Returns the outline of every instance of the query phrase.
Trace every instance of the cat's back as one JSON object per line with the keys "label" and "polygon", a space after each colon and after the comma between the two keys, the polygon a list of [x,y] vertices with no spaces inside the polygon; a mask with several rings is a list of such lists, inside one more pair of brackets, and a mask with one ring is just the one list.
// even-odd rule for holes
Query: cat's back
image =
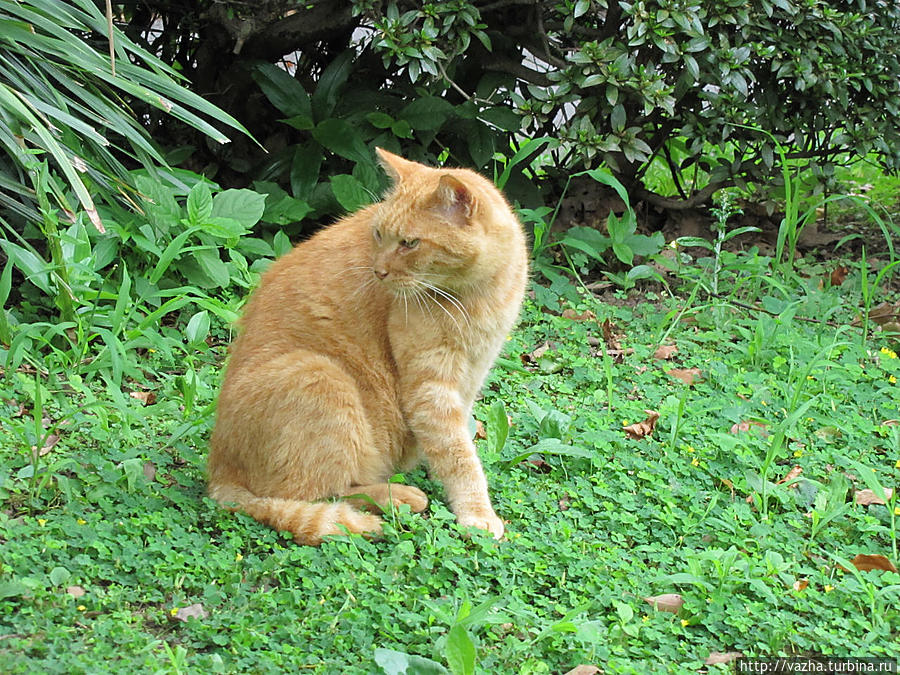
{"label": "cat's back", "polygon": [[374,282],[367,244],[369,213],[364,209],[323,229],[274,262],[262,275],[258,286],[246,304],[239,325],[239,335],[232,347],[232,362],[238,358],[268,358],[300,347],[323,353],[338,353],[362,342],[382,341],[377,334],[385,316],[388,300],[384,291]]}

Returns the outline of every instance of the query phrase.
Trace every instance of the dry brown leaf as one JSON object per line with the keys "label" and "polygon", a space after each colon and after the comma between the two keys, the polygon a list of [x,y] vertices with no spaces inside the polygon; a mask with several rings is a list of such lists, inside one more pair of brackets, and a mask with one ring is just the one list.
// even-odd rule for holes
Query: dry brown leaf
{"label": "dry brown leaf", "polygon": [[74,597],[75,598],[79,598],[85,595],[87,593],[83,587],[77,585],[66,587],[66,593]]}
{"label": "dry brown leaf", "polygon": [[837,266],[832,272],[830,276],[830,281],[832,286],[840,286],[845,280],[849,271],[849,268],[845,266]]}
{"label": "dry brown leaf", "polygon": [[705,661],[706,666],[707,665],[726,664],[744,656],[744,654],[740,652],[727,652],[725,653],[711,652]]}
{"label": "dry brown leaf", "polygon": [[877,554],[859,554],[850,561],[859,571],[879,570],[892,571],[896,573],[897,569],[889,559],[883,555]]}
{"label": "dry brown leaf", "polygon": [[[801,466],[795,465],[785,476],[776,482],[776,484],[781,484],[786,483],[793,480],[802,474],[803,470]],[[797,483],[795,482],[788,486],[790,488],[797,488]]]}
{"label": "dry brown leaf", "polygon": [[894,419],[889,419],[881,423],[881,426],[895,426],[900,425],[900,420]]}
{"label": "dry brown leaf", "polygon": [[486,439],[487,437],[484,425],[480,420],[475,420],[476,424],[475,439]]}
{"label": "dry brown leaf", "polygon": [[621,344],[620,339],[624,336],[619,330],[609,319],[605,319],[601,324],[601,326],[604,342],[608,350],[621,350]]}
{"label": "dry brown leaf", "polygon": [[[873,490],[869,489],[865,489],[855,491],[854,498],[856,503],[862,506],[866,506],[874,504],[879,505],[885,505],[886,501],[877,496]],[[883,488],[887,500],[891,499],[894,491],[893,488]]]}
{"label": "dry brown leaf", "polygon": [[56,433],[52,433],[46,437],[43,447],[40,449],[39,454],[40,456],[44,456],[50,452],[58,442],[60,440],[60,436]]}
{"label": "dry brown leaf", "polygon": [[659,360],[668,360],[672,358],[677,352],[677,346],[673,345],[660,345],[654,353],[653,358]]}
{"label": "dry brown leaf", "polygon": [[673,593],[644,598],[655,610],[664,612],[677,613],[682,607],[684,603],[684,598],[679,594]]}
{"label": "dry brown leaf", "polygon": [[200,603],[196,603],[189,606],[178,609],[174,615],[174,618],[179,621],[186,622],[189,618],[193,617],[199,620],[207,618],[208,614]]}
{"label": "dry brown leaf", "polygon": [[900,302],[896,306],[888,302],[883,302],[870,310],[869,315],[870,320],[881,326],[888,323],[900,321]]}
{"label": "dry brown leaf", "polygon": [[657,422],[659,418],[659,413],[652,410],[644,410],[648,417],[642,422],[625,426],[624,430],[630,438],[636,439],[640,439],[653,433]]}
{"label": "dry brown leaf", "polygon": [[744,421],[734,424],[731,428],[731,433],[735,434],[749,431],[753,427],[758,427],[763,435],[768,435],[765,430],[767,425],[757,421],[752,420],[748,421]]}
{"label": "dry brown leaf", "polygon": [[565,511],[569,509],[570,505],[570,501],[568,497],[564,497],[558,501],[559,508],[561,511]]}
{"label": "dry brown leaf", "polygon": [[563,311],[561,317],[576,321],[582,321],[595,320],[596,316],[589,310],[579,313],[575,312],[575,310],[569,308]]}
{"label": "dry brown leaf", "polygon": [[702,379],[701,370],[698,368],[690,368],[686,369],[672,369],[665,371],[667,375],[678,379],[685,383],[688,386],[692,386],[695,380]]}
{"label": "dry brown leaf", "polygon": [[146,406],[153,405],[156,401],[156,393],[152,391],[133,391],[129,393],[129,396],[138,400],[142,402]]}
{"label": "dry brown leaf", "polygon": [[595,675],[600,672],[600,668],[592,665],[586,665],[582,664],[577,666],[571,670],[564,674],[567,675]]}
{"label": "dry brown leaf", "polygon": [[805,590],[808,586],[808,579],[798,579],[793,583],[792,588],[796,591],[801,591]]}
{"label": "dry brown leaf", "polygon": [[143,473],[146,479],[152,482],[155,478],[157,471],[155,465],[150,461],[145,461],[143,464]]}

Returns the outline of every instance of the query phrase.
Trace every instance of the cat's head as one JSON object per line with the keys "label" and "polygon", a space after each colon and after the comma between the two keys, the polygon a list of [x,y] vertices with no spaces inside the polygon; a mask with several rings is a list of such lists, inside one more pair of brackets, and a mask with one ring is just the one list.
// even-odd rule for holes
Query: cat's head
{"label": "cat's head", "polygon": [[461,292],[489,281],[509,260],[509,255],[518,253],[510,248],[521,243],[521,227],[501,194],[488,180],[469,170],[434,168],[405,159],[378,148],[379,159],[394,184],[382,202],[373,209],[370,221],[373,273],[393,291],[404,292],[429,285],[445,290]]}

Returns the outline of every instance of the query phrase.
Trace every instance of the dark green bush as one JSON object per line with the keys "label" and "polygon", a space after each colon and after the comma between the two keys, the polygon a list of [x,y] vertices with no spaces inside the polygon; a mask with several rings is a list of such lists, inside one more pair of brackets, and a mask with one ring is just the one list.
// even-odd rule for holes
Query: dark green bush
{"label": "dark green bush", "polygon": [[[125,8],[130,36],[144,35],[151,47],[171,56],[199,89],[243,121],[271,152],[265,157],[248,142],[231,149],[203,148],[204,166],[237,179],[248,176],[275,181],[312,205],[311,217],[359,201],[359,184],[372,191],[379,186],[365,147],[380,143],[425,159],[443,157],[484,170],[496,170],[493,155],[526,137],[548,136],[560,142],[546,157],[544,174],[557,196],[568,172],[605,163],[633,196],[668,208],[703,203],[721,185],[778,180],[779,147],[787,157],[808,161],[825,177],[835,163],[874,154],[888,170],[897,168],[900,118],[900,5],[882,0],[761,0],[608,2],[604,0],[403,2],[397,1],[267,2],[248,11],[246,4],[204,1],[189,10],[161,2],[145,2],[139,10]],[[528,183],[512,175],[508,190],[526,203],[540,199]],[[351,173],[357,182],[342,178],[336,185],[324,176]],[[162,34],[151,29],[157,17],[165,18]]]}

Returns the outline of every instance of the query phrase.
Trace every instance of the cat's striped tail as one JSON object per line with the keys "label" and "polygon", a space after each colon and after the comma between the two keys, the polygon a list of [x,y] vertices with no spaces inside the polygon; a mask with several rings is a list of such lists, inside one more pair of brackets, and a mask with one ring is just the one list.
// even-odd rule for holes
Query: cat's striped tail
{"label": "cat's striped tail", "polygon": [[279,530],[292,532],[296,543],[304,545],[319,545],[324,536],[354,533],[373,535],[381,532],[381,518],[375,515],[363,513],[346,502],[311,502],[271,497],[259,497],[242,486],[225,484],[210,484],[209,495],[230,511],[243,511],[258,521]]}

